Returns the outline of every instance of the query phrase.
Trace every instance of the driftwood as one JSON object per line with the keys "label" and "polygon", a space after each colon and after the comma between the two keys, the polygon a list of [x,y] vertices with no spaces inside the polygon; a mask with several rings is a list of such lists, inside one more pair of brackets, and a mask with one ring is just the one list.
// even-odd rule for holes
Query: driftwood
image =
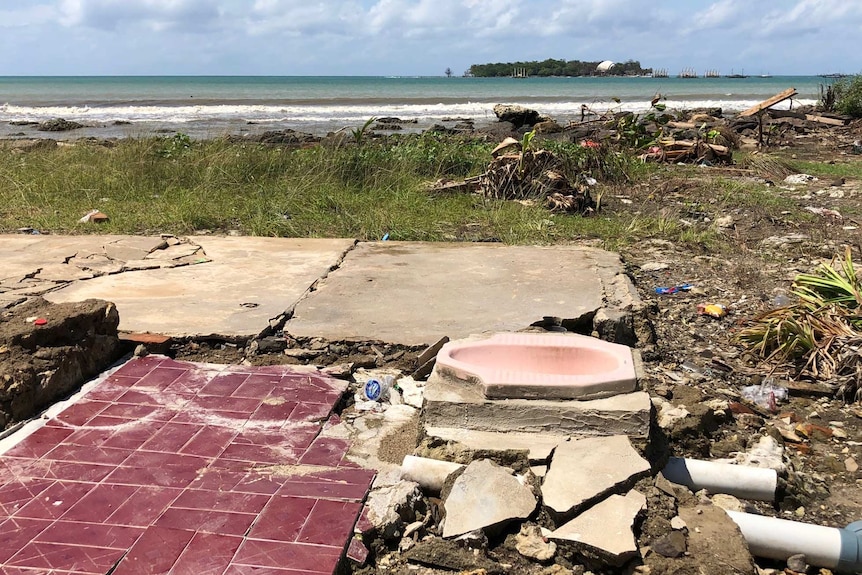
{"label": "driftwood", "polygon": [[832,126],[844,126],[848,124],[848,120],[838,119],[820,115],[816,115],[806,114],[805,119],[809,121]]}
{"label": "driftwood", "polygon": [[749,117],[759,114],[770,107],[793,97],[799,94],[795,88],[790,88],[740,113],[738,117]]}
{"label": "driftwood", "polygon": [[672,141],[664,141],[640,157],[645,161],[652,161],[676,163],[701,163],[705,161],[717,164],[732,164],[732,156],[729,147],[700,141],[678,140]]}

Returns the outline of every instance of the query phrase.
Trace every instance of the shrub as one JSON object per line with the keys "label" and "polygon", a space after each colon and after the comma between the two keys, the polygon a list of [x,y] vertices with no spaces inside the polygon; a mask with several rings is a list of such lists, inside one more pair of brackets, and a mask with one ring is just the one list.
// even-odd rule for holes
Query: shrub
{"label": "shrub", "polygon": [[839,80],[834,86],[835,99],[836,101],[835,109],[841,113],[857,118],[862,117],[862,75],[856,75],[849,78]]}

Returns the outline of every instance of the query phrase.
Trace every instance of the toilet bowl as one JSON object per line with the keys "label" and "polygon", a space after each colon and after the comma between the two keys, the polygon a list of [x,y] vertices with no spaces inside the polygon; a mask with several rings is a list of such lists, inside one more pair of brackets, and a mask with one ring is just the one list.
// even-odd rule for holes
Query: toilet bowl
{"label": "toilet bowl", "polygon": [[479,388],[487,399],[594,399],[634,391],[638,385],[632,350],[628,347],[581,335],[541,333],[499,333],[488,337],[454,341],[445,345],[437,355],[435,370],[439,376]]}

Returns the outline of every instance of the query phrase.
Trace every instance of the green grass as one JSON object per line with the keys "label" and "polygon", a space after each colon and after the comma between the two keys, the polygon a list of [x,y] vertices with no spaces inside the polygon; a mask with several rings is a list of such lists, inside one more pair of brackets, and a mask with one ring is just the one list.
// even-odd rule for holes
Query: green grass
{"label": "green grass", "polygon": [[[184,137],[122,140],[112,147],[83,143],[22,153],[0,148],[0,232],[12,232],[24,226],[53,233],[191,234],[205,229],[220,234],[231,230],[250,235],[294,237],[353,237],[363,240],[379,239],[388,232],[392,240],[459,241],[499,240],[511,244],[545,244],[597,238],[608,248],[620,248],[646,237],[660,237],[701,249],[714,244],[717,236],[710,230],[684,228],[674,217],[607,208],[594,218],[551,213],[542,206],[489,200],[474,194],[436,194],[425,191],[425,184],[440,178],[460,179],[486,170],[494,143],[424,135],[365,141],[362,145],[346,144],[292,148],[228,142],[224,140],[190,142]],[[611,186],[629,186],[648,177],[657,170],[616,151],[601,156],[574,144],[553,144],[553,151],[562,157],[570,176],[585,171]],[[80,217],[95,207],[107,214],[111,221],[101,225],[77,223]]]}
{"label": "green grass", "polygon": [[862,157],[856,157],[845,162],[832,164],[823,162],[803,161],[799,161],[793,162],[794,167],[801,173],[806,173],[821,178],[837,178],[841,177],[857,179],[862,179]]}

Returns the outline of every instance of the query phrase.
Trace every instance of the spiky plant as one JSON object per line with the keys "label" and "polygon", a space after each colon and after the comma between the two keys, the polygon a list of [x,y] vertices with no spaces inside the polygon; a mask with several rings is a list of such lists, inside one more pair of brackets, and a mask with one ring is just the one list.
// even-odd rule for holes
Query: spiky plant
{"label": "spiky plant", "polygon": [[862,306],[862,283],[856,272],[849,246],[838,266],[834,260],[830,265],[820,265],[813,273],[797,275],[791,292],[799,298],[797,303],[769,311],[757,317],[745,328],[737,334],[737,340],[766,362],[797,365],[799,374],[822,380],[832,385],[841,396],[858,400],[862,397],[862,354],[859,349],[862,344],[862,318],[859,314]]}

